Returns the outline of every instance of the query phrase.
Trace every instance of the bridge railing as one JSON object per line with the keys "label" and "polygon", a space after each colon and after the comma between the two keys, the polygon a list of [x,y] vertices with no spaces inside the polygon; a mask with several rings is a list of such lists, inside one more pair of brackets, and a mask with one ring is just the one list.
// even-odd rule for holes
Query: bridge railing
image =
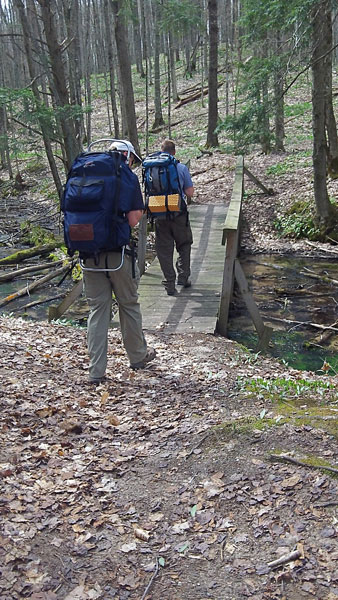
{"label": "bridge railing", "polygon": [[265,193],[271,194],[273,192],[267,188],[245,168],[243,155],[237,158],[234,184],[231,199],[223,229],[222,244],[226,246],[222,288],[217,321],[216,324],[216,332],[223,336],[227,336],[230,303],[232,298],[234,288],[235,280],[242,295],[259,336],[258,350],[264,349],[267,345],[272,334],[273,330],[264,324],[260,315],[256,304],[249,289],[247,281],[238,257],[239,251],[242,204],[244,193],[244,173],[252,179],[263,189]]}

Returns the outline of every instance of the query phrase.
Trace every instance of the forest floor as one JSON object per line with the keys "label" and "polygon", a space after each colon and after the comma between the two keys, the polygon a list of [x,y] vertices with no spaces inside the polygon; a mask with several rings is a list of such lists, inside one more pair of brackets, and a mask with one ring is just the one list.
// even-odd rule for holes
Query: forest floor
{"label": "forest floor", "polygon": [[[119,332],[109,331],[108,381],[96,388],[86,385],[88,362],[84,329],[0,315],[1,433],[0,463],[2,528],[0,535],[1,571],[0,600],[230,600],[304,600],[333,600],[338,597],[337,490],[337,375],[298,371],[270,357],[251,353],[237,343],[217,336],[199,334],[169,335],[159,331],[146,331],[147,340],[157,351],[157,359],[142,371],[130,371]],[[292,176],[266,177],[267,169],[286,159],[277,154],[266,157],[256,153],[246,157],[246,167],[276,193],[267,197],[246,181],[248,195],[244,203],[243,253],[283,253],[327,257],[331,250],[328,244],[310,245],[306,242],[278,238],[272,224],[277,215],[298,198],[311,194],[311,166],[299,162]],[[196,189],[195,203],[221,203],[229,201],[233,184],[235,157],[214,152],[212,156],[192,159],[190,168]],[[41,198],[30,197],[27,190],[6,208],[7,232],[19,201],[32,212],[41,212]]]}

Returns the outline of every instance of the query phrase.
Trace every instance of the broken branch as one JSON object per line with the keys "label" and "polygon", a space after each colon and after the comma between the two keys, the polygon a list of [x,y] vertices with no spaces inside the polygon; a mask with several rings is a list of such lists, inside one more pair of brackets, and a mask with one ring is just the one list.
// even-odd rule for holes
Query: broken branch
{"label": "broken branch", "polygon": [[287,324],[293,324],[297,325],[310,326],[318,329],[325,330],[330,330],[338,332],[338,327],[320,325],[320,324],[309,322],[310,321],[305,322],[280,318],[269,315],[263,314],[265,315],[261,315],[268,321],[274,321],[281,322]]}
{"label": "broken branch", "polygon": [[156,564],[155,571],[150,580],[142,596],[141,600],[145,600],[146,597],[153,583],[153,582],[157,575],[159,570],[159,564],[157,559]]}
{"label": "broken branch", "polygon": [[10,302],[15,299],[23,296],[27,294],[29,295],[33,290],[61,274],[65,273],[69,269],[69,265],[65,265],[41,278],[37,280],[31,284],[19,290],[0,301],[0,307],[4,306]]}
{"label": "broken branch", "polygon": [[0,275],[0,282],[9,281],[14,279],[24,274],[31,272],[36,272],[53,267],[61,265],[63,261],[62,260],[58,261],[40,264],[29,266],[21,269],[17,269]]}
{"label": "broken branch", "polygon": [[277,454],[271,454],[270,457],[271,460],[276,460],[282,462],[289,462],[293,464],[295,464],[299,466],[317,469],[323,469],[337,474],[338,473],[338,469],[337,469],[333,467],[322,465],[316,465],[305,463],[299,460],[287,455],[283,454],[275,455]]}
{"label": "broken branch", "polygon": [[270,568],[274,568],[285,564],[289,562],[291,562],[301,557],[301,553],[298,549],[286,555],[281,556],[280,558],[270,562],[268,565]]}

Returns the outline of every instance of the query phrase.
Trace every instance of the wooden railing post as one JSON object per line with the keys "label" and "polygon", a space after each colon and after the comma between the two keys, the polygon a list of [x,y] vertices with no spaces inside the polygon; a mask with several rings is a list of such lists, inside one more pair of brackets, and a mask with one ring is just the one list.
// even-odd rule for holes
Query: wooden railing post
{"label": "wooden railing post", "polygon": [[229,308],[234,286],[235,279],[245,302],[259,337],[258,350],[262,350],[267,346],[273,331],[270,327],[265,326],[260,315],[257,307],[250,291],[242,268],[239,261],[238,256],[240,237],[240,232],[241,210],[244,191],[244,173],[246,172],[243,156],[240,156],[237,161],[234,186],[226,219],[223,230],[222,244],[226,246],[222,288],[221,296],[216,327],[216,332],[226,337],[229,314]]}
{"label": "wooden railing post", "polygon": [[223,230],[222,244],[226,246],[225,260],[221,296],[217,321],[216,324],[216,332],[226,337],[228,323],[229,307],[233,291],[234,281],[234,264],[238,253],[239,241],[239,227],[243,194],[244,169],[244,160],[242,155],[237,160],[234,185],[230,203]]}

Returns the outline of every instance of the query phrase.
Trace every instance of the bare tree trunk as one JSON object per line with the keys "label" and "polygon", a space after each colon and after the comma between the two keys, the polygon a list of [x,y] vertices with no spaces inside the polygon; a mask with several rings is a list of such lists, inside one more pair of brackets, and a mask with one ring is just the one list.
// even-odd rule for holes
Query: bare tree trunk
{"label": "bare tree trunk", "polygon": [[[279,68],[274,70],[274,87],[275,109],[275,141],[276,149],[283,152],[285,151],[284,144],[285,131],[284,126],[284,97],[283,90],[284,84],[284,74],[283,69]],[[280,49],[281,41],[280,34],[277,32],[275,43],[277,56],[281,55],[280,54]]]}
{"label": "bare tree trunk", "polygon": [[[87,0],[85,8],[85,14],[81,14],[83,21],[83,27],[85,32],[84,41],[82,48],[84,71],[84,82],[85,102],[86,110],[91,106],[92,91],[90,77],[91,70],[90,55],[90,50],[91,46],[90,42],[91,30],[91,0]],[[91,111],[87,110],[86,115],[86,133],[81,143],[89,145],[92,140],[92,122]]]}
{"label": "bare tree trunk", "polygon": [[176,68],[175,63],[175,54],[174,41],[174,37],[173,33],[169,30],[168,38],[169,40],[169,55],[171,75],[170,77],[171,81],[171,88],[172,94],[171,94],[173,102],[177,102],[179,99],[177,88]]}
{"label": "bare tree trunk", "polygon": [[325,57],[324,58],[326,66],[325,98],[325,119],[327,138],[327,150],[328,171],[332,166],[335,160],[337,164],[336,170],[338,170],[338,145],[337,126],[333,108],[332,89],[332,53],[331,49],[333,46],[332,14],[329,5],[328,7],[327,13],[321,16],[326,22],[327,35],[325,39],[326,43]]}
{"label": "bare tree trunk", "polygon": [[164,125],[164,121],[162,112],[161,97],[161,90],[160,67],[160,42],[159,19],[158,6],[155,2],[154,9],[155,18],[154,22],[155,34],[154,57],[154,94],[155,116],[154,122],[151,129],[155,129],[163,125]]}
{"label": "bare tree trunk", "polygon": [[136,151],[139,153],[139,146],[136,121],[135,105],[130,62],[128,46],[128,41],[126,28],[121,13],[121,0],[111,0],[113,10],[114,18],[115,35],[120,73],[122,75],[121,84],[123,91],[123,100],[126,113],[126,121],[128,136],[128,138],[134,146]]}
{"label": "bare tree trunk", "polygon": [[317,216],[320,221],[325,224],[329,223],[331,212],[331,207],[327,191],[326,174],[326,147],[325,124],[325,112],[326,104],[325,85],[327,81],[327,63],[325,59],[326,39],[328,34],[327,27],[327,19],[323,17],[329,9],[329,0],[322,0],[314,5],[311,16],[312,32],[312,73],[313,83],[312,92],[313,146],[314,190]]}
{"label": "bare tree trunk", "polygon": [[217,126],[218,118],[218,90],[217,81],[218,59],[218,31],[217,0],[208,0],[209,33],[209,38],[210,42],[209,47],[209,67],[208,84],[209,88],[208,99],[208,124],[207,139],[206,143],[207,147],[218,147],[218,137],[215,131]]}
{"label": "bare tree trunk", "polygon": [[[139,19],[138,17],[138,21],[133,23],[133,37],[136,63],[137,73],[139,73],[140,77],[143,78],[145,77],[145,74],[143,66],[142,53],[142,48],[140,30],[140,26]],[[136,8],[137,11],[137,5]]]}
{"label": "bare tree trunk", "polygon": [[[67,50],[69,67],[68,66],[69,76],[69,86],[70,104],[82,107],[81,77],[80,62],[80,42],[78,34],[79,28],[79,0],[62,0],[64,16],[68,39],[70,43]],[[74,123],[76,139],[80,140],[83,138],[84,128],[83,117],[79,115],[78,116]]]}
{"label": "bare tree trunk", "polygon": [[55,0],[38,0],[41,10],[41,15],[44,26],[46,41],[48,49],[51,68],[56,94],[55,102],[57,106],[61,108],[60,120],[63,136],[67,164],[65,166],[69,169],[81,146],[80,140],[76,139],[74,120],[70,115],[70,103],[64,66],[62,58],[62,46],[58,44],[57,33],[57,29],[55,21],[56,9]]}
{"label": "bare tree trunk", "polygon": [[167,40],[167,76],[168,98],[168,137],[171,138],[171,75],[170,54],[170,48],[169,35],[168,33]]}
{"label": "bare tree trunk", "polygon": [[114,128],[114,137],[119,139],[119,123],[115,87],[115,76],[114,55],[112,39],[111,32],[111,21],[109,7],[109,0],[104,0],[104,15],[106,38],[108,61],[109,74],[110,82],[110,96],[113,116]]}
{"label": "bare tree trunk", "polygon": [[[30,77],[32,81],[31,85],[35,101],[37,111],[39,112],[39,108],[43,103],[40,97],[37,80],[37,75],[33,58],[32,39],[31,27],[30,23],[31,11],[26,13],[22,0],[14,0],[14,3],[18,11],[23,33],[25,52],[29,70]],[[39,121],[42,133],[43,140],[47,157],[51,170],[54,182],[59,195],[61,196],[62,185],[55,162],[47,129],[46,124],[40,112],[39,115]]]}

